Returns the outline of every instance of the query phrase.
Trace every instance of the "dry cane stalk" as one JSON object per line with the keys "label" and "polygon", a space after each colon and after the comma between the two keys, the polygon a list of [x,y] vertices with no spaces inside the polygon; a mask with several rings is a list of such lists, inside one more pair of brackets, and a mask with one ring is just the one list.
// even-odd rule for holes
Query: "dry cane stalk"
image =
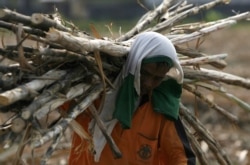
{"label": "dry cane stalk", "polygon": [[246,19],[250,17],[250,13],[249,12],[245,12],[243,13],[242,13],[222,19],[215,21],[203,23],[197,22],[199,23],[191,23],[180,25],[178,25],[172,28],[171,30],[172,30],[171,34],[173,34],[177,33],[181,31],[192,31],[190,32],[199,31],[197,30],[201,29],[205,27],[208,27],[219,23],[224,22],[231,20],[233,20],[237,21]]}
{"label": "dry cane stalk", "polygon": [[[203,57],[210,56],[206,54],[198,51],[196,50],[191,49],[183,48],[176,46],[175,47],[177,52],[185,56],[187,56],[191,58]],[[216,68],[221,69],[225,68],[227,64],[226,63],[224,60],[218,60],[216,61],[210,62],[209,64]]]}
{"label": "dry cane stalk", "polygon": [[152,28],[147,29],[147,31],[153,31],[162,32],[164,30],[169,28],[179,21],[191,15],[197,14],[199,11],[203,10],[207,10],[219,4],[223,3],[227,3],[230,1],[228,0],[217,0],[210,2],[200,6],[194,7],[188,10],[187,10],[182,13],[177,13],[179,14],[174,15],[174,17],[167,19],[164,21],[160,23],[156,24],[156,26]]}
{"label": "dry cane stalk", "polygon": [[57,123],[52,129],[47,132],[46,133],[43,137],[38,140],[33,142],[32,145],[34,147],[39,147],[53,138],[60,133],[64,131],[70,122],[74,119],[81,113],[87,109],[91,104],[99,95],[102,90],[102,85],[97,85],[95,89],[89,93],[87,97],[80,103],[76,105],[76,106],[73,110],[69,112],[67,116]]}
{"label": "dry cane stalk", "polygon": [[223,59],[228,55],[226,54],[220,54],[216,55],[212,55],[204,57],[199,57],[191,59],[185,60],[180,60],[180,64],[183,66],[188,65],[198,65],[210,63],[218,60]]}
{"label": "dry cane stalk", "polygon": [[109,135],[108,134],[103,122],[102,121],[100,118],[96,109],[93,104],[89,108],[91,113],[93,116],[98,126],[102,132],[109,145],[111,149],[115,159],[121,158],[122,156],[122,154],[118,147],[115,143],[112,137]]}
{"label": "dry cane stalk", "polygon": [[44,16],[43,14],[35,13],[31,15],[31,21],[35,26],[45,28],[43,29],[48,29],[52,27],[56,28],[56,29],[68,32],[69,32],[73,31],[69,28],[64,26],[60,23],[59,22]]}
{"label": "dry cane stalk", "polygon": [[31,90],[32,91],[38,91],[45,87],[46,86],[51,84],[66,74],[66,72],[62,70],[52,70],[40,77],[44,79],[45,80],[34,80],[26,84],[20,86],[8,91],[4,92],[0,94],[0,105],[5,105],[3,106],[9,105],[13,103],[22,99],[24,99],[29,96]]}
{"label": "dry cane stalk", "polygon": [[123,41],[128,39],[139,33],[144,27],[150,23],[157,17],[160,15],[162,15],[166,11],[170,4],[170,2],[173,0],[164,0],[157,8],[150,12],[146,14],[146,18],[142,21],[140,21],[137,25],[124,35],[123,35],[120,37],[115,40],[117,41]]}
{"label": "dry cane stalk", "polygon": [[182,119],[188,138],[193,150],[194,150],[195,154],[197,157],[199,161],[202,165],[209,165],[209,164],[204,152],[202,150],[199,143],[189,128],[189,124],[185,123],[188,121],[186,121],[183,119]]}
{"label": "dry cane stalk", "polygon": [[221,107],[219,106],[215,103],[214,103],[208,99],[206,97],[193,87],[189,85],[185,84],[184,83],[183,88],[192,93],[206,103],[212,108],[214,109],[224,116],[232,122],[234,123],[238,122],[238,118]]}
{"label": "dry cane stalk", "polygon": [[180,103],[180,113],[183,117],[194,129],[199,136],[207,143],[209,147],[212,151],[213,153],[216,157],[218,161],[221,165],[229,165],[231,164],[230,160],[226,154],[222,149],[221,147],[212,136],[208,131],[197,118],[194,117],[184,105]]}
{"label": "dry cane stalk", "polygon": [[[26,33],[35,35],[43,37],[45,36],[45,32],[39,29],[32,28],[28,26],[23,26],[23,31]],[[3,21],[0,21],[0,27],[10,30],[14,32],[16,32],[18,28],[18,26],[12,23],[7,22]]]}
{"label": "dry cane stalk", "polygon": [[31,25],[31,17],[29,16],[24,15],[8,9],[0,9],[0,19],[3,20],[11,22],[17,22],[22,23],[26,25]]}
{"label": "dry cane stalk", "polygon": [[203,68],[200,68],[200,70],[194,70],[190,68],[186,67],[183,67],[185,78],[194,79],[201,81],[203,80],[208,81],[218,81],[232,85],[243,87],[247,89],[250,89],[250,79],[245,79],[241,77],[227,73],[226,73],[219,71],[211,70]]}
{"label": "dry cane stalk", "polygon": [[51,156],[52,154],[55,150],[57,146],[60,142],[61,136],[62,138],[62,133],[61,133],[57,135],[53,138],[53,142],[52,145],[48,148],[46,152],[42,157],[41,162],[40,160],[40,165],[46,165],[47,163],[47,162]]}
{"label": "dry cane stalk", "polygon": [[82,68],[77,68],[69,71],[69,73],[65,76],[63,80],[57,82],[47,89],[43,91],[43,93],[38,96],[32,103],[23,109],[22,110],[21,115],[22,119],[27,120],[29,120],[32,116],[41,106],[55,97],[56,93],[66,86],[67,86],[80,78],[82,78],[88,74],[86,73],[84,73],[84,69]]}
{"label": "dry cane stalk", "polygon": [[39,109],[34,113],[34,117],[38,120],[40,120],[50,112],[53,110],[57,109],[58,107],[62,105],[66,102],[75,98],[78,96],[82,95],[89,89],[91,85],[89,84],[84,83],[80,83],[75,86],[71,87],[71,88],[68,93],[67,93],[65,97],[60,97],[53,99],[45,104]]}
{"label": "dry cane stalk", "polygon": [[120,45],[122,43],[118,43],[110,41],[98,39],[90,39],[81,37],[77,37],[65,32],[62,32],[55,29],[50,29],[46,37],[47,40],[52,42],[56,42],[56,43],[61,45],[67,49],[73,52],[77,52],[83,53],[97,51],[101,51],[114,56],[123,56],[128,53],[129,49],[130,48]]}
{"label": "dry cane stalk", "polygon": [[248,112],[250,112],[250,104],[249,104],[245,102],[239,98],[232,94],[227,92],[223,87],[219,86],[219,87],[212,85],[208,83],[200,82],[196,82],[195,85],[200,86],[216,93],[217,94],[230,100],[230,102],[234,102],[235,103],[240,107]]}
{"label": "dry cane stalk", "polygon": [[193,40],[201,37],[205,35],[215,31],[218,30],[228,27],[236,23],[236,21],[232,20],[228,20],[230,21],[223,22],[213,25],[212,26],[203,28],[198,31],[194,32],[190,34],[185,35],[177,37],[176,37],[170,40],[175,44],[182,44]]}

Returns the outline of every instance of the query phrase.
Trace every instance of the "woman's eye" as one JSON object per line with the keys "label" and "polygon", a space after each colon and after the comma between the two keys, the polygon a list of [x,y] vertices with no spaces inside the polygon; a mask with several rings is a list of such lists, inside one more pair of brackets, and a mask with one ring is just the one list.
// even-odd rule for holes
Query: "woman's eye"
{"label": "woman's eye", "polygon": [[155,81],[162,81],[163,79],[163,77],[157,77],[156,76]]}

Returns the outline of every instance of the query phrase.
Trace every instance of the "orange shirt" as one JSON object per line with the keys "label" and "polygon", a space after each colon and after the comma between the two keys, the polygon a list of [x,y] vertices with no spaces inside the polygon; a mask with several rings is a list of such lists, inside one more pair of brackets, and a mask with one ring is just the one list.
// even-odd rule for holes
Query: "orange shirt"
{"label": "orange shirt", "polygon": [[[132,125],[130,129],[122,129],[119,123],[117,123],[113,130],[112,135],[115,142],[122,153],[122,158],[118,159],[115,159],[110,148],[107,143],[102,153],[99,162],[94,162],[93,155],[88,151],[86,143],[82,141],[76,133],[73,134],[72,145],[69,161],[69,165],[182,165],[195,164],[195,156],[190,148],[182,125],[179,120],[176,122],[168,120],[162,115],[153,111],[150,103],[146,103],[138,108],[133,117],[132,121]],[[91,119],[87,112],[78,116],[76,120],[83,126],[85,130],[88,130],[88,124]]]}

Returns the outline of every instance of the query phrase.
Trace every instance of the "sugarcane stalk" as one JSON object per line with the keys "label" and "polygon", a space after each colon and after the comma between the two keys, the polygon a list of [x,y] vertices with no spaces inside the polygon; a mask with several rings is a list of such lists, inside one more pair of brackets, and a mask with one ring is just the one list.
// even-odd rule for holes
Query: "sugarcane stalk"
{"label": "sugarcane stalk", "polygon": [[198,65],[210,63],[218,60],[223,59],[228,55],[226,54],[220,54],[216,55],[212,55],[204,57],[199,57],[191,59],[184,60],[180,60],[180,64],[183,66],[188,65]]}
{"label": "sugarcane stalk", "polygon": [[144,27],[151,23],[154,19],[160,15],[164,14],[170,5],[172,0],[164,0],[157,8],[152,11],[150,11],[147,13],[146,13],[144,17],[145,19],[140,21],[138,24],[125,34],[116,39],[116,41],[120,42],[128,39],[132,37],[142,31]]}
{"label": "sugarcane stalk", "polygon": [[183,11],[185,12],[179,13],[175,15],[171,18],[167,19],[164,21],[157,24],[152,28],[147,29],[147,31],[155,31],[160,32],[164,31],[164,30],[169,28],[175,24],[179,21],[182,20],[187,17],[191,15],[194,15],[203,10],[207,10],[217,5],[224,3],[229,3],[229,0],[215,0],[211,2],[209,2],[200,6],[197,6],[190,9]]}
{"label": "sugarcane stalk", "polygon": [[24,99],[28,97],[30,93],[30,91],[38,91],[45,87],[46,86],[51,84],[66,74],[66,71],[60,70],[50,70],[42,76],[40,77],[43,79],[39,80],[34,80],[25,84],[15,88],[7,91],[0,94],[0,105],[2,105],[6,106],[11,104],[17,101]]}
{"label": "sugarcane stalk", "polygon": [[53,57],[63,57],[63,59],[67,59],[72,61],[75,60],[81,60],[87,68],[91,68],[91,70],[94,70],[95,62],[94,58],[85,54],[81,54],[69,51],[66,49],[57,49],[45,47],[46,48],[39,48],[37,53],[36,54],[40,56]]}
{"label": "sugarcane stalk", "polygon": [[211,26],[215,24],[231,20],[235,20],[236,21],[248,19],[250,16],[250,12],[246,12],[242,13],[222,19],[215,21],[203,23],[198,22],[196,23],[191,23],[187,24],[179,25],[176,26],[171,29],[172,30],[171,34],[174,34],[181,31],[186,32],[184,31],[188,32],[192,32],[196,31],[205,27]]}
{"label": "sugarcane stalk", "polygon": [[24,51],[22,45],[22,37],[23,29],[22,24],[18,24],[17,32],[16,33],[16,37],[18,45],[17,47],[18,53],[18,60],[21,68],[24,69],[29,69],[34,70],[35,68],[31,65],[29,64],[24,55]]}
{"label": "sugarcane stalk", "polygon": [[104,136],[111,149],[115,159],[118,159],[122,157],[122,154],[120,150],[116,144],[111,136],[107,133],[107,129],[106,129],[104,124],[102,120],[101,120],[95,107],[93,106],[95,105],[91,105],[89,108],[90,111],[97,124]]}
{"label": "sugarcane stalk", "polygon": [[87,74],[88,73],[84,73],[84,69],[81,67],[77,67],[79,68],[72,69],[71,71],[67,72],[71,74],[67,74],[63,80],[57,82],[50,87],[46,90],[44,90],[42,94],[41,94],[29,105],[23,109],[22,110],[21,117],[25,120],[29,120],[35,112],[37,110],[42,107],[45,103],[49,101],[53,98],[55,97],[56,93],[63,89],[64,87],[69,85],[75,81],[81,78],[84,78]]}
{"label": "sugarcane stalk", "polygon": [[63,134],[61,133],[57,135],[53,138],[53,142],[52,145],[48,148],[46,152],[42,157],[41,162],[40,160],[40,165],[45,165],[47,164],[47,160],[48,161],[52,154],[55,150],[61,139]]}
{"label": "sugarcane stalk", "polygon": [[234,115],[230,113],[221,107],[219,106],[215,103],[211,101],[207,98],[201,93],[193,87],[190,85],[185,84],[184,83],[183,88],[192,93],[196,96],[200,98],[202,101],[206,102],[209,106],[217,111],[231,121],[231,122],[236,123],[238,122],[238,118]]}
{"label": "sugarcane stalk", "polygon": [[230,102],[234,102],[235,103],[240,107],[248,112],[250,112],[250,104],[247,103],[242,100],[231,93],[228,93],[223,87],[219,86],[220,87],[213,86],[207,83],[200,82],[196,82],[195,85],[200,86],[216,93],[217,94],[230,100]]}
{"label": "sugarcane stalk", "polygon": [[210,33],[227,27],[231,26],[237,22],[233,20],[229,20],[224,22],[223,22],[207,27],[203,28],[198,31],[196,31],[192,33],[184,35],[177,37],[176,37],[170,40],[175,44],[181,44],[194,40]]}
{"label": "sugarcane stalk", "polygon": [[77,53],[69,51],[66,49],[55,49],[46,47],[44,48],[39,48],[38,52],[39,51],[38,53],[37,51],[37,54],[46,56],[61,57],[69,58],[73,60],[76,59],[83,60],[87,58],[88,57],[86,57],[82,54]]}
{"label": "sugarcane stalk", "polygon": [[202,123],[189,112],[188,108],[186,108],[181,102],[180,104],[180,113],[187,122],[195,129],[197,134],[199,134],[200,137],[205,140],[211,150],[216,157],[218,161],[221,165],[231,165],[231,162],[229,158],[219,144],[212,136],[208,130],[202,125]]}
{"label": "sugarcane stalk", "polygon": [[[28,27],[30,26],[23,26],[23,29],[25,33],[27,33],[43,37],[45,37],[45,32],[39,29]],[[14,32],[16,32],[18,28],[19,27],[15,24],[3,21],[0,21],[0,27],[5,28],[5,29],[10,30]]]}
{"label": "sugarcane stalk", "polygon": [[35,35],[29,35],[27,38],[27,39],[32,40],[38,43],[41,43],[45,45],[49,45],[51,49],[52,48],[62,49],[64,48],[60,45],[56,43],[52,42],[49,41],[42,37]]}
{"label": "sugarcane stalk", "polygon": [[20,163],[21,157],[26,144],[26,142],[29,137],[29,136],[31,129],[31,125],[28,125],[25,131],[24,131],[22,139],[20,144],[19,145],[16,155],[16,159],[15,160],[14,165],[19,165]]}
{"label": "sugarcane stalk", "polygon": [[[175,46],[177,52],[181,54],[192,58],[203,57],[210,56],[206,54],[198,51],[196,50],[189,49],[185,48],[182,48],[178,46]],[[227,64],[226,63],[224,60],[218,59],[217,61],[209,62],[209,64],[216,68],[221,69],[225,68]]]}
{"label": "sugarcane stalk", "polygon": [[74,36],[69,33],[64,32],[51,28],[47,34],[46,38],[48,41],[55,42],[61,45],[67,49],[73,52],[82,53],[97,51],[101,51],[114,56],[123,56],[128,53],[129,49],[128,47],[123,46],[118,43],[106,40],[98,39],[88,39]]}
{"label": "sugarcane stalk", "polygon": [[17,22],[22,23],[26,25],[31,25],[31,17],[29,16],[24,15],[8,9],[0,9],[0,19],[3,20],[13,22]]}
{"label": "sugarcane stalk", "polygon": [[36,26],[42,28],[40,29],[45,29],[46,31],[50,28],[53,27],[59,30],[66,31],[66,32],[70,32],[73,30],[69,28],[64,26],[60,23],[59,22],[49,18],[42,14],[38,13],[33,13],[35,14],[32,14],[31,18],[31,22]]}
{"label": "sugarcane stalk", "polygon": [[66,102],[75,98],[78,96],[82,95],[88,90],[89,90],[91,85],[86,83],[80,83],[75,86],[71,87],[70,89],[65,96],[66,97],[61,97],[55,98],[45,104],[39,109],[34,113],[34,117],[38,118],[36,119],[39,120],[40,120],[46,115],[53,110],[57,109],[58,107],[62,105]]}
{"label": "sugarcane stalk", "polygon": [[166,19],[171,18],[181,13],[190,9],[195,5],[193,4],[186,4],[188,3],[184,0],[182,2],[182,4],[181,2],[177,8],[173,8],[173,10],[170,9],[169,12],[168,17],[160,20],[162,21],[160,22],[166,21]]}
{"label": "sugarcane stalk", "polygon": [[248,112],[250,112],[250,104],[247,103],[242,100],[234,95],[230,93],[222,92],[222,91],[220,92],[216,92],[219,94],[227,98],[233,102],[234,102],[240,107]]}
{"label": "sugarcane stalk", "polygon": [[83,98],[83,101],[76,105],[74,109],[67,114],[67,116],[60,121],[50,130],[43,136],[38,140],[33,142],[32,145],[34,148],[39,147],[44,144],[57,135],[65,130],[69,123],[74,119],[81,113],[85,111],[99,95],[102,90],[103,90],[102,85],[98,84],[93,91],[92,90],[84,100]]}
{"label": "sugarcane stalk", "polygon": [[243,87],[247,89],[250,89],[250,80],[234,75],[220,71],[213,70],[202,68],[199,69],[201,70],[194,70],[190,68],[186,67],[183,67],[185,78],[202,80],[205,81],[217,81],[232,85]]}
{"label": "sugarcane stalk", "polygon": [[190,127],[189,124],[185,124],[188,122],[186,121],[183,119],[182,119],[186,132],[188,138],[193,150],[194,150],[195,154],[197,157],[197,158],[202,165],[209,165],[209,164],[204,152],[202,150],[199,143],[191,131],[189,127]]}
{"label": "sugarcane stalk", "polygon": [[47,90],[44,90],[42,94],[41,94],[29,105],[23,109],[22,110],[21,117],[25,120],[29,120],[32,116],[34,112],[38,109],[45,103],[51,100],[55,97],[56,97],[55,94],[65,86],[67,82],[63,81],[64,82],[59,82],[55,84]]}
{"label": "sugarcane stalk", "polygon": [[[18,53],[17,51],[12,49],[8,50],[8,48],[4,49],[1,49],[0,47],[0,53],[3,54],[1,55],[5,57],[5,59],[12,60],[12,63],[15,63],[13,64],[8,64],[8,66],[1,65],[0,67],[1,67],[0,71],[1,70],[3,69],[2,68],[6,67],[7,69],[9,66],[9,69],[16,67],[17,68],[20,70],[20,64],[16,62],[19,62],[17,61]],[[32,57],[34,54],[30,52],[24,51],[24,56],[28,58],[28,57]],[[27,62],[31,65],[32,64],[34,64],[33,61],[28,60]],[[7,71],[2,71],[4,72],[5,72]],[[25,48],[24,49],[25,51]]]}

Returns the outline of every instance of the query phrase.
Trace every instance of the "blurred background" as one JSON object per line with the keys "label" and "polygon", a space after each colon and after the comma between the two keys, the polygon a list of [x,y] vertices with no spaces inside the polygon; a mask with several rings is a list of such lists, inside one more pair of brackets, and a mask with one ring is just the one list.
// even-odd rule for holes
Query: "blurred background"
{"label": "blurred background", "polygon": [[[93,23],[98,22],[109,22],[118,23],[113,26],[120,26],[122,23],[125,29],[131,24],[132,24],[148,10],[155,8],[163,0],[0,0],[0,8],[8,8],[27,15],[31,15],[33,13],[45,13],[49,14],[54,12],[56,7],[61,15],[66,18],[71,20],[79,26],[85,29],[86,23],[93,22]],[[207,17],[216,16],[227,16],[232,15],[246,11],[250,8],[250,0],[231,0],[230,4],[226,5],[217,6],[208,12],[204,11],[205,12],[193,17],[196,18],[207,19]],[[208,2],[212,0],[187,0],[188,3],[192,3],[198,5],[202,3]],[[181,0],[175,0],[176,2]],[[125,24],[122,22],[126,22]]]}

